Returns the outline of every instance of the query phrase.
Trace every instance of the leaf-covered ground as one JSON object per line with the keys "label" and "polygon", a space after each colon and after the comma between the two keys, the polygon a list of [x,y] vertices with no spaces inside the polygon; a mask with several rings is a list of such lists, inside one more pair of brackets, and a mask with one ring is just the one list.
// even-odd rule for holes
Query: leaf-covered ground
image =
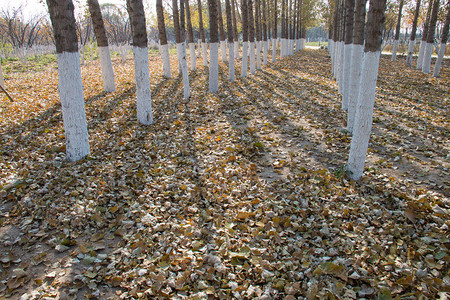
{"label": "leaf-covered ground", "polygon": [[[15,103],[1,95],[0,210],[0,297],[15,299],[83,298],[119,299],[160,298],[189,299],[226,298],[249,299],[343,299],[372,298],[434,299],[450,293],[449,113],[450,77],[449,62],[445,60],[440,79],[404,67],[404,58],[394,63],[388,58],[381,59],[373,130],[364,178],[359,182],[348,180],[344,171],[351,139],[345,129],[346,113],[341,110],[337,87],[331,75],[329,58],[324,50],[306,50],[267,66],[245,79],[238,77],[234,84],[227,81],[228,67],[221,63],[219,93],[209,94],[207,70],[202,67],[190,73],[191,99],[184,101],[180,76],[163,80],[161,62],[158,56],[149,57],[155,125],[145,126],[137,123],[132,58],[125,65],[114,59],[117,92],[103,94],[98,61],[86,62],[82,69],[92,155],[73,164],[65,161],[64,133],[57,89],[56,63],[25,71],[10,64],[6,82]],[[177,72],[173,55],[172,72]]]}

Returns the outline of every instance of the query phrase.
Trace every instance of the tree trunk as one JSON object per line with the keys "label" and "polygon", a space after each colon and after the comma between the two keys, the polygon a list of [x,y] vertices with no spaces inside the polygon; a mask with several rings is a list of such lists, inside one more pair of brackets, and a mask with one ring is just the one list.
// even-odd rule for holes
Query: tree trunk
{"label": "tree trunk", "polygon": [[421,0],[417,0],[415,13],[414,16],[412,28],[408,50],[408,52],[406,60],[406,64],[407,66],[411,66],[412,64],[412,60],[414,49],[416,33],[417,30],[418,16],[419,18]]}
{"label": "tree trunk", "polygon": [[197,0],[198,7],[199,23],[199,30],[201,41],[202,54],[203,62],[203,66],[206,67],[208,66],[207,53],[207,49],[206,38],[203,25],[203,16],[201,0]]}
{"label": "tree trunk", "polygon": [[185,0],[186,2],[186,8],[185,6],[186,11],[186,15],[188,32],[188,38],[190,57],[190,65],[191,71],[195,71],[196,69],[196,60],[195,45],[194,36],[191,19],[190,9],[189,0]]}
{"label": "tree trunk", "polygon": [[220,46],[222,61],[226,63],[227,62],[226,45],[226,33],[224,27],[223,16],[221,6],[221,0],[216,0],[218,1],[217,10],[218,17],[219,23],[220,42]]}
{"label": "tree trunk", "polygon": [[295,0],[290,0],[290,5],[289,12],[290,10],[289,19],[289,55],[293,55],[294,53],[294,24],[295,8],[293,9],[292,7],[294,2],[298,2]]}
{"label": "tree trunk", "polygon": [[278,13],[277,4],[277,0],[274,0],[274,7],[273,16],[274,20],[273,21],[272,40],[272,62],[276,62],[276,57],[278,40],[277,25]]}
{"label": "tree trunk", "polygon": [[434,0],[428,31],[427,36],[427,42],[424,51],[424,56],[422,66],[422,72],[427,74],[430,73],[431,62],[432,50],[433,52],[434,39],[436,28],[437,19],[439,8],[439,0]]}
{"label": "tree trunk", "polygon": [[343,0],[341,6],[341,26],[340,30],[339,47],[339,54],[338,61],[339,65],[338,70],[338,92],[342,95],[343,93],[342,89],[344,65],[344,48],[345,26],[345,0]]}
{"label": "tree trunk", "polygon": [[239,39],[237,27],[236,10],[235,4],[235,0],[231,0],[231,5],[233,24],[234,43],[234,58],[237,59],[239,58]]}
{"label": "tree trunk", "polygon": [[346,16],[345,23],[346,21],[345,31],[344,44],[343,79],[343,87],[342,108],[348,112],[349,92],[350,76],[352,61],[351,62],[352,54],[353,30],[355,0],[346,0]]}
{"label": "tree trunk", "polygon": [[360,86],[361,66],[364,54],[364,34],[365,12],[366,0],[356,0],[355,7],[354,21],[353,36],[352,57],[352,61],[350,77],[349,94],[349,99],[347,119],[347,129],[351,134],[353,131],[353,127],[358,95]]}
{"label": "tree trunk", "polygon": [[176,39],[177,57],[179,66],[181,66],[181,75],[183,78],[183,84],[184,88],[183,90],[184,94],[184,98],[187,99],[190,95],[190,90],[188,72],[186,57],[184,27],[184,9],[183,0],[180,0],[180,13],[179,15],[177,0],[172,0],[172,4],[174,24],[175,34]]}
{"label": "tree trunk", "polygon": [[428,29],[431,13],[433,2],[434,1],[430,0],[428,8],[427,13],[426,19],[424,23],[423,30],[422,39],[421,39],[416,69],[420,70],[422,69],[423,61],[423,56],[426,44],[427,38]]}
{"label": "tree trunk", "polygon": [[440,72],[440,68],[445,54],[447,40],[448,40],[449,31],[450,23],[450,4],[448,4],[447,7],[447,14],[445,23],[443,29],[440,46],[439,49],[438,57],[435,65],[433,75],[434,77],[438,77]]}
{"label": "tree trunk", "polygon": [[217,0],[208,0],[209,15],[210,43],[210,53],[209,76],[209,92],[218,92],[218,73],[219,65],[218,44],[219,41],[218,36],[217,12]]}
{"label": "tree trunk", "polygon": [[367,154],[368,146],[372,124],[373,112],[375,98],[377,78],[380,57],[382,37],[382,29],[385,18],[384,13],[386,5],[386,0],[370,0],[367,27],[367,33],[362,66],[361,81],[361,85],[358,97],[354,128],[347,167],[348,174],[352,179],[357,180],[361,178],[363,173],[365,160]]}
{"label": "tree trunk", "polygon": [[170,63],[169,52],[166,33],[164,17],[164,13],[162,0],[156,0],[156,10],[157,14],[158,28],[160,43],[160,51],[163,61],[163,68],[164,76],[167,78],[171,78]]}
{"label": "tree trunk", "polygon": [[47,0],[47,4],[53,29],[56,44],[58,68],[59,82],[58,86],[61,102],[66,143],[66,153],[68,161],[76,161],[81,159],[90,154],[89,143],[89,137],[88,133],[81,75],[80,63],[78,51],[78,42],[77,38],[73,4],[71,0]]}
{"label": "tree trunk", "polygon": [[241,0],[242,25],[243,43],[242,65],[241,66],[241,76],[243,77],[247,77],[248,61],[248,17],[247,4],[247,0]]}
{"label": "tree trunk", "polygon": [[285,48],[286,44],[285,31],[286,19],[285,21],[286,5],[286,1],[288,0],[282,0],[281,11],[281,38],[280,55],[282,58],[285,57]]}
{"label": "tree trunk", "polygon": [[341,91],[341,84],[340,86],[341,78],[341,69],[342,63],[341,56],[342,48],[343,44],[342,41],[343,21],[343,9],[342,5],[346,2],[344,0],[340,0],[339,2],[338,13],[338,28],[337,32],[336,51],[336,59],[335,57],[336,63],[335,71],[336,73],[336,82],[338,86],[338,92],[340,95]]}
{"label": "tree trunk", "polygon": [[254,24],[253,5],[252,0],[248,0],[248,8],[247,6],[248,12],[248,16],[249,36],[249,56],[250,64],[249,62],[250,68],[250,73],[253,74],[256,72],[255,55],[255,29]]}
{"label": "tree trunk", "polygon": [[94,29],[94,31],[97,41],[101,66],[103,83],[104,90],[107,92],[111,92],[115,91],[114,71],[113,70],[107,38],[101,11],[98,0],[88,0],[88,4],[91,17]]}
{"label": "tree trunk", "polygon": [[337,41],[338,31],[338,23],[339,13],[338,15],[339,9],[339,1],[335,0],[335,4],[333,18],[333,29],[332,38],[333,36],[331,51],[332,49],[331,58],[332,65],[331,67],[331,71],[335,79],[336,79],[336,66],[337,62],[336,61],[337,45],[338,39]]}
{"label": "tree trunk", "polygon": [[260,1],[262,0],[255,0],[255,9],[254,18],[255,22],[256,38],[256,66],[257,70],[260,70],[261,68],[261,34],[260,13]]}
{"label": "tree trunk", "polygon": [[262,24],[263,38],[262,36],[263,42],[263,65],[267,65],[268,61],[268,54],[267,56],[269,46],[268,44],[267,25],[268,20],[267,19],[267,11],[266,0],[262,0]]}
{"label": "tree trunk", "polygon": [[398,15],[396,29],[394,40],[394,42],[392,54],[392,61],[396,61],[397,50],[399,41],[399,38],[401,26],[401,22],[403,3],[405,1],[401,0],[400,1]]}
{"label": "tree trunk", "polygon": [[231,9],[230,0],[225,0],[226,11],[227,25],[228,42],[229,50],[229,80],[233,83],[235,79],[234,58],[234,42],[233,33],[232,18],[232,14]]}
{"label": "tree trunk", "polygon": [[130,22],[132,33],[132,39],[135,67],[136,92],[137,96],[137,118],[140,123],[148,125],[153,123],[151,99],[151,93],[149,77],[149,67],[147,42],[148,44],[146,28],[145,14],[142,0],[127,0],[127,10],[130,18]]}

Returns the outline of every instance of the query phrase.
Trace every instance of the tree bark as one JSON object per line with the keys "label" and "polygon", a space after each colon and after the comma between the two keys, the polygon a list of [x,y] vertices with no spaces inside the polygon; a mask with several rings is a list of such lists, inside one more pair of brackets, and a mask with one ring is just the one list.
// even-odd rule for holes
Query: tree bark
{"label": "tree bark", "polygon": [[132,41],[134,57],[135,67],[136,93],[137,95],[137,118],[140,123],[148,125],[153,123],[151,97],[151,93],[149,77],[148,51],[147,44],[148,42],[147,37],[145,15],[144,8],[142,0],[127,0],[127,10],[130,18],[130,22],[132,33]]}
{"label": "tree bark", "polygon": [[430,73],[431,62],[431,58],[433,49],[435,32],[439,7],[439,0],[434,0],[431,17],[430,16],[430,21],[427,36],[427,42],[424,51],[424,56],[422,66],[422,72],[427,74]]}
{"label": "tree bark", "polygon": [[364,34],[365,12],[366,0],[356,0],[355,7],[354,25],[353,32],[352,58],[352,62],[350,75],[349,94],[349,99],[347,119],[347,129],[351,134],[353,131],[353,127],[358,95],[360,86],[361,66],[364,54]]}
{"label": "tree bark", "polygon": [[277,0],[274,0],[274,4],[273,17],[274,18],[273,22],[272,39],[272,62],[276,62],[276,57],[278,40],[277,25],[278,27],[277,21],[278,17],[278,13]]}
{"label": "tree bark", "polygon": [[241,0],[242,25],[243,43],[242,65],[241,66],[241,76],[243,77],[247,77],[248,61],[248,17],[247,4],[247,0]]}
{"label": "tree bark", "polygon": [[331,67],[334,78],[336,79],[337,70],[336,66],[337,62],[336,60],[338,44],[338,30],[339,20],[338,22],[339,14],[339,1],[335,0],[335,4],[333,18],[333,23],[332,44],[332,51],[331,55],[332,67]]}
{"label": "tree bark", "polygon": [[428,28],[430,19],[433,2],[434,1],[430,0],[428,8],[427,13],[426,19],[424,23],[423,30],[422,39],[421,39],[416,69],[420,70],[422,69],[423,61],[423,56],[427,39]]}
{"label": "tree bark", "polygon": [[170,60],[166,33],[164,17],[164,12],[162,0],[156,0],[156,10],[157,14],[158,28],[160,43],[160,51],[163,61],[163,68],[164,76],[167,78],[171,78],[170,64]]}
{"label": "tree bark", "polygon": [[234,57],[235,59],[239,58],[239,39],[237,27],[237,23],[236,12],[235,1],[233,0],[231,0],[231,6],[233,23],[233,27],[234,45]]}
{"label": "tree bark", "polygon": [[448,3],[447,6],[447,14],[442,33],[441,41],[439,49],[438,57],[435,65],[433,75],[434,77],[438,77],[440,72],[441,65],[445,54],[447,40],[448,40],[449,31],[450,23],[450,3]]}
{"label": "tree bark", "polygon": [[188,32],[188,38],[190,57],[190,67],[192,71],[196,71],[196,61],[195,44],[193,31],[191,19],[190,9],[189,0],[185,0],[186,2],[186,8],[185,6],[186,11],[186,15]]}
{"label": "tree bark", "polygon": [[267,11],[266,0],[262,0],[262,24],[263,38],[262,36],[263,42],[263,65],[267,65],[268,61],[267,62],[268,54],[267,56],[269,46],[268,43],[267,22],[268,24],[267,15]]}
{"label": "tree bark", "polygon": [[262,38],[261,29],[261,24],[260,11],[261,13],[260,5],[260,1],[262,0],[255,0],[255,14],[254,21],[255,19],[256,37],[256,59],[257,65],[256,67],[259,71],[262,67],[261,62],[261,42]]}
{"label": "tree bark", "polygon": [[351,143],[347,169],[349,176],[356,181],[362,177],[365,163],[372,124],[373,112],[375,98],[377,78],[381,47],[382,37],[382,30],[385,18],[384,14],[386,5],[386,0],[370,0],[367,27],[366,43],[365,44],[361,78],[361,85],[358,98],[353,135]]}
{"label": "tree bark", "polygon": [[176,39],[177,55],[178,63],[181,68],[180,74],[183,78],[183,93],[185,99],[189,98],[190,94],[190,90],[188,72],[186,56],[185,44],[184,25],[184,9],[183,0],[180,0],[180,12],[178,9],[177,0],[172,0],[172,4],[174,24],[175,34]]}
{"label": "tree bark", "polygon": [[255,55],[255,29],[254,24],[253,5],[252,0],[248,0],[248,8],[247,6],[248,12],[248,16],[249,36],[249,57],[250,63],[249,61],[250,69],[250,73],[253,74],[256,72]]}
{"label": "tree bark", "polygon": [[412,65],[412,60],[414,49],[416,33],[417,30],[418,16],[419,18],[421,0],[417,0],[416,5],[412,28],[408,50],[407,58],[406,59],[406,63],[407,67]]}
{"label": "tree bark", "polygon": [[285,57],[286,38],[285,34],[286,34],[285,26],[286,28],[286,14],[285,16],[286,10],[286,1],[288,0],[282,0],[281,11],[281,40],[280,55],[281,57]]}
{"label": "tree bark", "polygon": [[218,17],[219,23],[220,43],[220,45],[222,61],[226,63],[227,62],[226,47],[226,33],[224,27],[223,17],[221,5],[221,0],[216,0],[218,1],[217,10]]}
{"label": "tree bark", "polygon": [[234,42],[233,33],[232,18],[232,14],[231,9],[230,0],[225,0],[226,9],[227,27],[228,40],[229,50],[229,80],[233,83],[235,79],[234,60]]}
{"label": "tree bark", "polygon": [[58,85],[61,102],[66,143],[66,153],[68,161],[76,161],[81,159],[90,154],[89,143],[89,137],[88,133],[81,75],[80,63],[78,51],[78,42],[77,38],[73,4],[71,0],[47,0],[47,4],[53,29],[57,52],[58,69],[59,81]]}
{"label": "tree bark", "polygon": [[396,30],[394,40],[394,44],[392,54],[392,61],[396,61],[397,49],[398,48],[399,38],[401,26],[401,21],[403,5],[404,0],[400,0],[398,15],[397,20]]}
{"label": "tree bark", "polygon": [[355,0],[346,0],[346,16],[345,23],[346,21],[345,31],[344,44],[343,79],[343,87],[342,108],[348,112],[349,92],[350,76],[352,61],[351,63],[352,53],[353,27],[354,17],[354,12]]}
{"label": "tree bark", "polygon": [[198,9],[199,21],[199,29],[200,37],[202,42],[201,44],[202,50],[203,66],[206,67],[208,66],[207,53],[207,49],[206,38],[203,25],[203,16],[201,0],[197,0]]}
{"label": "tree bark", "polygon": [[208,0],[209,16],[210,38],[210,54],[209,77],[209,92],[217,92],[218,90],[218,44],[219,40],[218,36],[219,34],[218,30],[217,17],[217,0]]}

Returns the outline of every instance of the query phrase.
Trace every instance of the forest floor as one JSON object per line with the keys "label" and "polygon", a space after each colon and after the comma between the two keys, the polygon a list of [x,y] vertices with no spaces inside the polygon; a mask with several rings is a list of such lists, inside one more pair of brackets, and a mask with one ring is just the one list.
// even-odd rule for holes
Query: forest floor
{"label": "forest floor", "polygon": [[183,100],[182,84],[172,55],[173,79],[164,79],[159,55],[150,56],[150,75],[155,124],[148,127],[137,123],[133,60],[123,63],[114,58],[117,92],[103,93],[98,60],[87,62],[82,68],[90,141],[91,155],[78,162],[66,162],[64,133],[58,92],[56,63],[35,67],[31,62],[27,70],[12,61],[6,67],[6,84],[14,102],[1,95],[0,210],[0,299],[96,298],[127,299],[149,298],[200,299],[214,298],[309,299],[436,299],[450,294],[449,108],[450,86],[450,62],[445,60],[439,79],[405,66],[404,57],[393,63],[387,56],[381,60],[374,114],[374,123],[364,177],[356,183],[346,176],[345,169],[351,137],[345,129],[346,118],[330,69],[330,60],[325,50],[305,50],[271,64],[247,78],[240,78],[240,61],[236,63],[237,79],[233,84],[227,80],[228,68],[221,63],[219,93],[208,93],[208,71],[202,67],[190,74],[191,96],[188,101]]}

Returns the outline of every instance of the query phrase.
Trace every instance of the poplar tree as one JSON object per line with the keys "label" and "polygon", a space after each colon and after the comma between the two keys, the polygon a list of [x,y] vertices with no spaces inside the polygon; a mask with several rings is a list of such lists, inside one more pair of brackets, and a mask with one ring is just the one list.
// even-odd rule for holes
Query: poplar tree
{"label": "poplar tree", "polygon": [[66,145],[66,155],[68,161],[76,161],[81,159],[90,154],[88,133],[81,75],[80,60],[78,50],[78,40],[77,38],[73,4],[71,0],[47,0],[47,4],[53,29],[56,47],[58,68],[58,87],[61,103]]}

